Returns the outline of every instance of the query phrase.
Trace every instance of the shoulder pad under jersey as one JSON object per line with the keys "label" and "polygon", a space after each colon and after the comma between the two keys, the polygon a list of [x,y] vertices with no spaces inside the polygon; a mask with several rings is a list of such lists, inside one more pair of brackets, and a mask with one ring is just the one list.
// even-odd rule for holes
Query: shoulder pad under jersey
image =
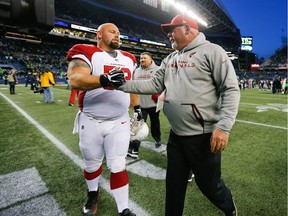
{"label": "shoulder pad under jersey", "polygon": [[126,51],[121,50],[120,52],[125,56],[129,57],[133,62],[134,64],[137,63],[136,57],[131,53]]}
{"label": "shoulder pad under jersey", "polygon": [[103,51],[96,46],[91,44],[75,44],[68,52],[66,58],[69,61],[73,59],[73,58],[77,58],[77,55],[85,55],[91,62],[91,59],[92,55],[96,52],[101,52]]}

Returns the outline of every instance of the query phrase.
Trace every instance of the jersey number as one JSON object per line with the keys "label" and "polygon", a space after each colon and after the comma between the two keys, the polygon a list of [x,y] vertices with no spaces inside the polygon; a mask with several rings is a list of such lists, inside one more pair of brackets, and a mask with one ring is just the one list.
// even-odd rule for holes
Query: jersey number
{"label": "jersey number", "polygon": [[129,69],[130,68],[125,68],[121,67],[123,68],[120,67],[108,65],[104,65],[104,73],[107,74],[112,70],[122,68],[120,69],[124,72],[125,76],[126,81],[127,80],[131,80],[131,77],[132,75]]}

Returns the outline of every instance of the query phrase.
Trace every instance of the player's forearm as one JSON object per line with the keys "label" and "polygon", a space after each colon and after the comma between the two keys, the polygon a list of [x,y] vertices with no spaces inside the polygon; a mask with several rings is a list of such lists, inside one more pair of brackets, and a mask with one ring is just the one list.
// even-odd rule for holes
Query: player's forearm
{"label": "player's forearm", "polygon": [[69,62],[68,69],[68,73],[67,75],[69,79],[70,83],[72,89],[88,91],[88,90],[92,90],[101,87],[99,76],[95,76],[91,75],[91,69],[89,65],[85,62],[81,60],[77,59],[74,59]]}
{"label": "player's forearm", "polygon": [[85,75],[86,74],[76,73],[69,77],[70,83],[72,89],[82,90],[86,91],[91,90],[102,87],[100,83],[99,76]]}
{"label": "player's forearm", "polygon": [[137,106],[140,104],[139,97],[139,95],[137,94],[130,94],[130,98],[131,104],[130,106],[132,107]]}

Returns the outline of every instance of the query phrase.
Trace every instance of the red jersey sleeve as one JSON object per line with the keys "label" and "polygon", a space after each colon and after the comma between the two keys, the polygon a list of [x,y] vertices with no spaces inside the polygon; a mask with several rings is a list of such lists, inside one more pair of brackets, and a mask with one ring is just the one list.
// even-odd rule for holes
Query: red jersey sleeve
{"label": "red jersey sleeve", "polygon": [[[75,44],[68,52],[66,58],[69,62],[70,61],[73,59],[81,59],[85,61],[89,60],[90,63],[91,61],[92,55],[96,52],[98,52],[103,51],[94,45],[86,44]],[[86,59],[82,59],[85,58],[86,56]]]}
{"label": "red jersey sleeve", "polygon": [[135,56],[133,54],[126,51],[121,51],[123,50],[119,51],[125,56],[129,57],[133,62],[135,67],[136,65],[137,67],[137,60]]}

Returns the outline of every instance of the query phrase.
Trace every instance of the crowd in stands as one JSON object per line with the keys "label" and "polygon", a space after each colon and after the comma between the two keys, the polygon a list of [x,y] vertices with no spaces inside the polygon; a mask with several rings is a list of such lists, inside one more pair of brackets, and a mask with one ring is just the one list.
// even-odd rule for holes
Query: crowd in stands
{"label": "crowd in stands", "polygon": [[239,50],[239,45],[236,44],[233,38],[225,37],[214,37],[207,35],[206,36],[207,40],[208,40],[213,43],[220,45],[224,50],[228,52],[237,53]]}
{"label": "crowd in stands", "polygon": [[[60,0],[56,0],[55,3],[56,4],[55,11],[56,18],[91,28],[97,29],[100,24],[107,22],[111,22],[116,24],[120,31],[122,35],[132,36],[137,38],[155,41],[170,45],[170,43],[165,34],[161,31],[160,24],[155,24],[123,14],[118,13],[114,13],[108,10],[101,8],[96,7],[79,0],[69,1]],[[238,47],[233,39],[228,37],[222,38],[206,35],[207,39],[212,42],[220,45],[227,51],[233,52],[238,51]],[[78,10],[80,4],[82,9],[83,10]],[[81,36],[85,37],[89,34]]]}
{"label": "crowd in stands", "polygon": [[278,50],[276,50],[275,54],[271,56],[271,57],[261,64],[261,67],[264,69],[269,69],[285,67],[287,68],[287,45],[282,48]]}
{"label": "crowd in stands", "polygon": [[[163,43],[170,44],[166,36],[162,32],[159,25],[148,23],[144,20],[137,19],[130,16],[125,15],[118,13],[114,13],[108,10],[102,8],[98,8],[91,6],[91,5],[79,0],[70,1],[62,0],[55,0],[55,14],[56,18],[62,19],[84,26],[97,29],[100,24],[107,22],[111,22],[117,25],[122,35],[133,36],[138,38],[150,40],[155,41],[162,41]],[[79,5],[81,5],[81,10],[79,10]]]}
{"label": "crowd in stands", "polygon": [[69,49],[69,45],[65,46],[62,43],[60,47],[59,44],[46,42],[41,44],[33,43],[26,42],[19,40],[8,39],[2,36],[0,38],[0,50],[2,51],[0,57],[0,64],[9,64],[13,66],[17,70],[17,74],[22,75],[28,74],[30,72],[32,73],[36,71],[41,72],[41,71],[45,65],[49,65],[52,71],[53,71],[58,75],[62,73],[67,71],[66,53]]}
{"label": "crowd in stands", "polygon": [[273,94],[277,94],[280,92],[287,93],[287,78],[288,76],[287,71],[288,67],[287,50],[287,45],[280,49],[276,50],[274,54],[261,64],[260,70],[256,71],[245,71],[235,70],[239,80],[239,86],[241,89],[250,88],[258,88],[264,90],[271,90]]}
{"label": "crowd in stands", "polygon": [[[83,43],[83,41],[64,41],[66,40],[57,41],[56,37],[52,37],[44,41],[40,44],[24,42],[24,41],[8,39],[1,35],[0,40],[0,50],[2,51],[0,57],[0,64],[10,64],[17,69],[17,74],[26,76],[29,73],[40,73],[44,65],[49,65],[55,76],[65,79],[67,68],[67,62],[65,57],[68,50],[76,43]],[[113,22],[119,27],[121,34],[125,34],[131,36],[148,39],[163,43],[170,44],[165,35],[162,33],[159,25],[148,23],[143,20],[134,20],[131,23],[131,17],[119,14],[108,12],[103,9],[96,12],[94,7],[79,0],[70,1],[62,0],[55,0],[55,12],[56,18],[73,22],[73,23],[97,29],[100,24],[106,22]],[[275,68],[281,66],[286,66],[284,70],[273,69],[256,71],[242,71],[238,70],[236,61],[233,62],[240,82],[244,83],[244,88],[254,86],[246,83],[256,83],[255,86],[261,81],[269,83],[276,77],[280,77],[280,80],[287,78],[287,46],[279,50],[266,61],[261,64],[265,67],[270,67]],[[218,37],[207,36],[210,41],[220,45],[227,50],[236,50],[239,48],[235,44],[232,39],[227,38],[225,39]],[[161,62],[161,59],[165,57],[164,55],[155,56],[158,66]],[[133,50],[132,53],[139,57],[140,50]],[[77,36],[85,37],[85,33]],[[80,3],[82,10],[78,10]],[[76,30],[74,34],[80,34]],[[61,7],[56,6],[61,3]],[[66,34],[71,34],[70,30]],[[63,29],[64,33],[68,30]],[[249,80],[255,80],[250,82]]]}
{"label": "crowd in stands", "polygon": [[259,91],[263,90],[264,91],[270,91],[274,94],[277,95],[282,93],[284,94],[288,94],[288,90],[287,92],[288,86],[288,79],[286,78],[281,78],[281,77],[277,75],[272,80],[266,79],[256,80],[252,78],[246,79],[247,78],[239,79],[239,86],[240,90],[251,89],[259,89]]}
{"label": "crowd in stands", "polygon": [[[69,43],[66,44],[62,42],[60,46],[59,43],[45,42],[38,44],[25,42],[18,40],[7,39],[2,36],[0,39],[0,48],[2,52],[0,56],[0,64],[4,64],[11,65],[17,69],[17,74],[25,76],[29,73],[40,73],[42,69],[45,65],[49,65],[51,69],[54,73],[56,77],[59,77],[64,79],[67,71],[66,53],[73,44]],[[246,71],[236,71],[237,75],[239,78],[239,83],[241,80],[243,86],[247,88],[253,88],[256,86],[261,86],[257,83],[264,81],[263,82],[267,83],[267,89],[270,89],[269,83],[272,82],[275,77],[279,77],[282,82],[287,76],[287,70],[276,70]],[[278,60],[281,60],[286,59],[286,65],[287,63],[287,53],[283,52],[280,52],[269,58],[272,64],[279,64]],[[252,84],[249,83],[256,83]]]}
{"label": "crowd in stands", "polygon": [[240,80],[243,79],[250,79],[250,78],[258,81],[263,79],[274,80],[272,79],[276,76],[280,76],[282,78],[286,78],[287,76],[287,71],[285,70],[270,70],[268,71],[265,70],[261,71],[236,71],[236,73]]}

